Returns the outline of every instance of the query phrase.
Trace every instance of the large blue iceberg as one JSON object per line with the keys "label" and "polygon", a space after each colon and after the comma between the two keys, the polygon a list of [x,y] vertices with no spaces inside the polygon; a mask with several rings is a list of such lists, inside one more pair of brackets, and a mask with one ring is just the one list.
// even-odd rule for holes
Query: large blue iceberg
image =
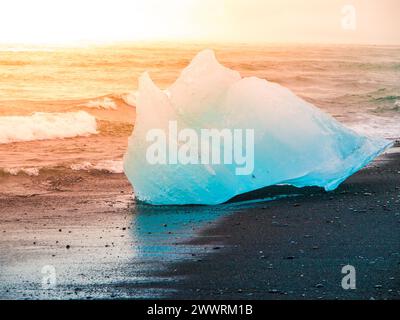
{"label": "large blue iceberg", "polygon": [[[311,104],[303,100],[281,85],[257,78],[242,78],[239,73],[220,65],[210,49],[199,53],[171,87],[165,91],[160,90],[152,81],[147,73],[140,78],[136,104],[136,122],[124,160],[124,170],[133,187],[136,199],[154,205],[181,205],[194,204],[213,205],[225,202],[237,195],[272,185],[291,185],[296,187],[319,186],[328,191],[335,189],[346,179],[364,166],[393,144],[385,139],[360,136]],[[219,143],[206,145],[202,132],[220,133]],[[234,145],[248,151],[237,154]],[[205,161],[202,157],[208,149],[210,161]],[[222,160],[218,162],[218,154]]]}

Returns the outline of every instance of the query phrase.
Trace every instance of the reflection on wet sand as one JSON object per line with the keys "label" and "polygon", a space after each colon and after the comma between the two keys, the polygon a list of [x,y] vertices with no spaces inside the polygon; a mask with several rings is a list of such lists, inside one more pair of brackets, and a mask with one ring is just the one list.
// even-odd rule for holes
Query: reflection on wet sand
{"label": "reflection on wet sand", "polygon": [[[216,235],[206,244],[196,244],[193,239],[204,236],[203,230],[213,226],[219,219],[236,212],[260,206],[266,201],[282,197],[295,196],[306,191],[281,186],[262,190],[241,196],[228,203],[217,206],[152,206],[134,202],[129,184],[121,174],[99,176],[96,172],[72,172],[56,182],[51,173],[33,177],[13,177],[11,182],[5,178],[1,181],[5,190],[9,183],[23,185],[26,190],[37,190],[33,193],[0,194],[0,230],[2,238],[0,245],[0,298],[34,299],[122,298],[164,297],[171,289],[159,289],[153,285],[158,282],[181,280],[176,277],[163,278],[162,272],[174,263],[186,260],[200,260],[203,255],[214,251],[215,247],[223,247],[224,239]],[[48,290],[42,284],[48,265],[55,270],[56,285]]]}
{"label": "reflection on wet sand", "polygon": [[[96,192],[88,192],[84,199],[72,191],[65,191],[22,197],[8,198],[0,212],[0,229],[2,233],[0,264],[0,298],[27,299],[31,298],[40,299],[114,298],[130,298],[157,297],[164,294],[165,290],[146,288],[145,283],[154,280],[152,275],[156,271],[161,271],[170,262],[182,259],[194,259],[201,253],[207,252],[207,246],[195,246],[187,243],[197,231],[224,215],[231,212],[230,208],[188,207],[154,207],[133,203],[131,194],[120,194],[100,192],[98,188]],[[56,286],[49,288],[42,287],[42,283],[47,273],[41,273],[49,266],[55,270]],[[85,178],[79,189],[85,188]],[[108,183],[112,185],[113,181],[109,179]]]}
{"label": "reflection on wet sand", "polygon": [[135,213],[133,217],[132,231],[135,235],[137,242],[137,258],[149,261],[168,261],[193,257],[197,253],[204,252],[204,247],[198,248],[189,245],[185,243],[189,240],[203,228],[217,220],[219,218],[232,212],[230,206],[207,207],[203,206],[185,206],[181,207],[175,206],[161,206],[157,207],[143,204],[138,204],[135,209]]}

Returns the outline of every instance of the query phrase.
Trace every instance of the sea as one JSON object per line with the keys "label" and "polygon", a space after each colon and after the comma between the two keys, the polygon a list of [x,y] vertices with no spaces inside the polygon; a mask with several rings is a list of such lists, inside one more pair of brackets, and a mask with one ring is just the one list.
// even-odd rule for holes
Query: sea
{"label": "sea", "polygon": [[182,70],[200,50],[208,48],[214,50],[219,61],[226,66],[240,72],[243,77],[254,76],[278,83],[290,89],[296,94],[315,105],[359,133],[396,140],[400,139],[400,46],[312,45],[276,44],[256,45],[252,44],[186,43],[120,43],[61,47],[57,46],[0,45],[0,175],[22,175],[37,176],[44,170],[59,168],[67,170],[98,170],[112,174],[123,172],[122,161],[127,145],[127,139],[131,133],[135,122],[135,94],[138,84],[138,77],[146,71],[161,89],[167,89],[177,78]]}

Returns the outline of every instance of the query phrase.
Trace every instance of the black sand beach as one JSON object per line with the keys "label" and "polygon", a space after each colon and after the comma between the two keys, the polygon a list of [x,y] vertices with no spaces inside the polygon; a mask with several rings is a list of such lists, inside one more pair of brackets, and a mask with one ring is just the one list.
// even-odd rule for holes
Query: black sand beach
{"label": "black sand beach", "polygon": [[[200,261],[177,265],[169,275],[184,276],[188,279],[177,284],[178,293],[174,297],[179,298],[226,299],[400,299],[400,158],[398,153],[386,156],[348,180],[336,192],[328,193],[311,189],[300,191],[301,196],[274,201],[241,210],[234,214],[226,217],[217,226],[203,232],[202,237],[191,242],[198,244],[206,244],[215,243],[218,253],[207,256]],[[341,272],[343,266],[348,264],[356,267],[357,277],[357,289],[347,291],[342,289],[341,282],[344,276]],[[219,245],[226,246],[219,250]]]}
{"label": "black sand beach", "polygon": [[[134,204],[131,198],[131,188],[123,174],[104,174],[97,172],[73,172],[66,174],[44,172],[38,177],[3,175],[0,187],[0,266],[0,299],[93,299],[142,298],[203,299],[399,299],[400,293],[400,152],[395,148],[349,179],[333,192],[327,193],[318,189],[269,188],[238,198],[236,202],[216,207],[152,207]],[[356,290],[345,290],[341,288],[342,266],[352,264],[357,272]],[[50,288],[42,287],[45,266],[55,267],[57,284]],[[251,202],[259,198],[274,197],[283,194],[289,196],[272,201]]]}

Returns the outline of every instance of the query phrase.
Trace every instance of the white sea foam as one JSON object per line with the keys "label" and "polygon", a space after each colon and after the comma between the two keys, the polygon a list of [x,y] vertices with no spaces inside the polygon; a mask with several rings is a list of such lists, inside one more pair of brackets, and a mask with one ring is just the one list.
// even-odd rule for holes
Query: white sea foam
{"label": "white sea foam", "polygon": [[59,113],[42,113],[38,112],[28,116],[6,116],[0,117],[0,144],[24,141],[44,140],[62,138],[69,138],[79,136],[85,136],[98,133],[96,129],[97,126],[95,117],[83,111],[77,111],[79,112]]}
{"label": "white sea foam", "polygon": [[377,136],[389,139],[396,139],[400,137],[400,117],[391,117],[377,116],[369,114],[367,115],[360,115],[355,121],[351,122],[345,124],[358,133],[363,135],[370,136]]}
{"label": "white sea foam", "polygon": [[109,110],[115,110],[117,109],[117,105],[113,99],[106,97],[102,99],[92,100],[86,103],[79,105],[80,106],[90,108],[102,109]]}
{"label": "white sea foam", "polygon": [[26,175],[33,176],[38,176],[39,174],[40,168],[3,168],[2,170],[6,173],[10,174],[15,176],[21,173],[28,174]]}
{"label": "white sea foam", "polygon": [[94,163],[87,161],[84,162],[71,165],[71,169],[76,171],[85,170],[85,171],[94,170],[105,171],[111,173],[123,173],[123,161],[121,160],[104,160],[96,163]]}
{"label": "white sea foam", "polygon": [[[103,171],[109,173],[116,174],[123,173],[123,160],[102,160],[95,162],[86,161],[70,165],[67,169],[71,169],[75,171]],[[57,166],[50,166],[48,167],[10,167],[0,168],[0,172],[3,172],[10,175],[15,176],[22,174],[30,176],[39,176],[42,170],[44,171],[48,169],[55,169]]]}

